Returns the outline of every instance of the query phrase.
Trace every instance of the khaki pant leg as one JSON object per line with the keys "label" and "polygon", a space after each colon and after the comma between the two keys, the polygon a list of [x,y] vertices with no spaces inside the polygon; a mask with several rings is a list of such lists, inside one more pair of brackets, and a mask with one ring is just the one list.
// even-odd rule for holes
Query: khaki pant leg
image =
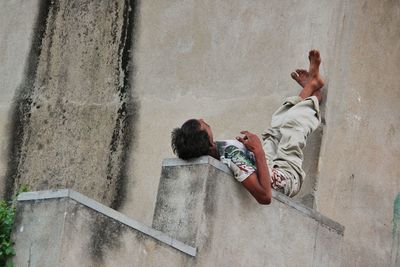
{"label": "khaki pant leg", "polygon": [[291,184],[290,190],[284,190],[286,191],[290,191],[288,195],[293,196],[298,192],[305,177],[305,173],[302,168],[303,157],[303,153],[302,149],[305,147],[307,138],[318,126],[320,122],[319,104],[317,98],[314,96],[305,99],[292,107],[286,112],[285,116],[280,125],[280,131],[281,137],[278,145],[276,149],[276,154],[273,160],[273,167],[280,169],[292,175],[294,179]]}
{"label": "khaki pant leg", "polygon": [[271,173],[273,166],[273,161],[276,157],[279,141],[280,143],[281,135],[280,129],[284,121],[288,111],[294,106],[298,103],[302,101],[302,98],[298,96],[294,96],[286,99],[282,106],[277,109],[273,115],[271,121],[271,127],[270,127],[262,133],[263,147],[266,157],[267,163]]}

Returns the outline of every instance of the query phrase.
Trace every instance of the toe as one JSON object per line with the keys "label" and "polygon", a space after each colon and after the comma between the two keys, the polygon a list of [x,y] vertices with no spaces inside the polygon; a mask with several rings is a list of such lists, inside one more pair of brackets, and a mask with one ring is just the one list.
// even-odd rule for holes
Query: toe
{"label": "toe", "polygon": [[292,72],[291,75],[291,76],[294,80],[300,84],[301,84],[301,80],[297,73],[296,72]]}
{"label": "toe", "polygon": [[313,57],[313,58],[321,56],[320,55],[320,54],[318,50],[314,49],[312,50],[310,50],[309,55],[309,57]]}
{"label": "toe", "polygon": [[320,54],[318,50],[314,50],[315,52],[314,51],[314,55],[318,60],[320,58]]}
{"label": "toe", "polygon": [[309,73],[304,69],[296,69],[297,74],[301,75],[304,74]]}
{"label": "toe", "polygon": [[311,59],[312,58],[314,54],[314,50],[310,50],[309,53],[309,57],[308,57],[310,61]]}

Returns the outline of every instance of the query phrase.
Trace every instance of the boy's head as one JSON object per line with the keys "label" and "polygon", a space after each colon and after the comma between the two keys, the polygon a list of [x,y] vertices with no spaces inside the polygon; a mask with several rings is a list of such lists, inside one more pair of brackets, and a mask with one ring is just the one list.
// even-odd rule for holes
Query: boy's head
{"label": "boy's head", "polygon": [[190,119],[183,124],[180,128],[176,128],[172,131],[171,138],[171,145],[174,153],[180,158],[185,160],[198,157],[204,155],[208,155],[210,152],[210,148],[213,144],[213,137],[211,129],[209,125],[205,123],[203,119]]}

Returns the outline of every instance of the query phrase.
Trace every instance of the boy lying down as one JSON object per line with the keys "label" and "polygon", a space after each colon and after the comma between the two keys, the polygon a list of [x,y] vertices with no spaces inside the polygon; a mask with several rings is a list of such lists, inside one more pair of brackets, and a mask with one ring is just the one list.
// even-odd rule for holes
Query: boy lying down
{"label": "boy lying down", "polygon": [[211,127],[202,119],[191,119],[185,122],[180,128],[176,128],[172,131],[171,140],[172,149],[178,157],[185,160],[205,155],[209,155],[225,163],[233,172],[235,177],[251,194],[260,204],[270,204],[272,196],[271,188],[281,192],[291,197],[295,196],[300,190],[305,174],[302,168],[303,156],[302,150],[305,146],[307,138],[318,126],[320,122],[319,104],[321,100],[321,89],[324,83],[319,73],[319,66],[321,62],[320,53],[316,50],[310,50],[309,55],[309,70],[298,69],[290,76],[302,86],[299,96],[288,97],[272,116],[271,125],[262,135],[262,142],[256,134],[246,131],[241,131],[242,136],[238,136],[235,140],[214,141]]}

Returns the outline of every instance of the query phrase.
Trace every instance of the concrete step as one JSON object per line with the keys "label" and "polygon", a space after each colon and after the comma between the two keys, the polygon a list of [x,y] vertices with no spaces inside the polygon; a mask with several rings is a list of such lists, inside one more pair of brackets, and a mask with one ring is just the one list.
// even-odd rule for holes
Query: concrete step
{"label": "concrete step", "polygon": [[194,161],[184,161],[177,159],[165,159],[163,165],[152,228],[142,224],[81,194],[69,189],[22,193],[18,198],[16,218],[13,231],[13,237],[17,254],[14,259],[15,266],[222,266],[340,266],[340,247],[342,242],[344,227],[309,208],[277,192],[273,192],[273,202],[268,206],[260,206],[233,177],[229,169],[220,162],[210,157],[202,157]]}
{"label": "concrete step", "polygon": [[164,159],[153,223],[153,227],[189,245],[197,248],[197,256],[194,260],[198,266],[340,266],[340,249],[345,228],[338,223],[278,192],[274,191],[272,203],[268,206],[259,205],[247,191],[233,177],[228,167],[209,156],[205,156],[192,161],[184,161],[176,158]]}
{"label": "concrete step", "polygon": [[140,223],[81,194],[69,189],[22,193],[18,198],[16,218],[13,231],[13,239],[15,243],[16,255],[14,259],[14,266],[44,267],[65,266],[183,266],[186,260],[196,255],[196,249],[171,238],[160,232]]}

